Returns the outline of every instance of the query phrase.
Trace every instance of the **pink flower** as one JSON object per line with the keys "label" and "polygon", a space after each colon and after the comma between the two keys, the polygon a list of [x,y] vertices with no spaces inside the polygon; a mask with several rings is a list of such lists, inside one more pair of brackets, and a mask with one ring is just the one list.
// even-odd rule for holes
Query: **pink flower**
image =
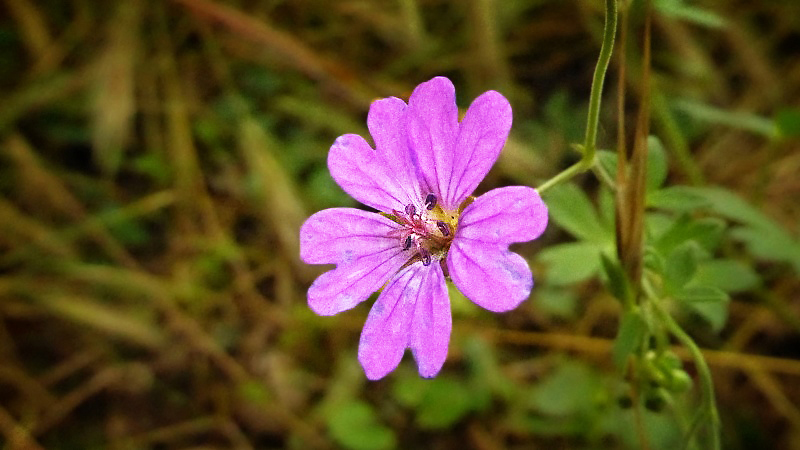
{"label": "pink flower", "polygon": [[336,268],[320,275],[308,290],[309,307],[319,315],[333,315],[352,308],[378,289],[383,289],[371,310],[361,335],[358,356],[368,378],[379,380],[397,367],[407,347],[411,349],[422,377],[433,377],[439,372],[446,358],[452,324],[446,277],[471,301],[491,311],[502,312],[513,309],[529,296],[534,282],[527,262],[508,248],[511,243],[530,241],[541,235],[547,225],[547,209],[535,188],[516,186],[494,189],[476,198],[470,196],[490,169],[504,145],[513,120],[509,102],[498,92],[488,90],[474,101],[459,124],[454,87],[447,78],[437,77],[416,87],[407,104],[395,97],[377,100],[371,105],[367,121],[376,149],[372,148],[361,136],[349,134],[339,137],[329,151],[328,164],[332,177],[352,197],[380,213],[350,208],[330,208],[312,215],[300,228],[301,258],[308,264],[336,264]]}

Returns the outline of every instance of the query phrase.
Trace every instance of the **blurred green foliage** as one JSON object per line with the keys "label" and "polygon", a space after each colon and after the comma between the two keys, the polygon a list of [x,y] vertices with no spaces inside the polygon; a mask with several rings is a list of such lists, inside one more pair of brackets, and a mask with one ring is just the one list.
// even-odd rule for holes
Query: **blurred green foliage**
{"label": "blurred green foliage", "polygon": [[[118,2],[6,0],[0,7],[0,435],[5,449],[68,448],[581,448],[679,449],[699,403],[695,368],[672,340],[657,341],[659,323],[645,311],[623,313],[618,300],[630,294],[615,255],[614,191],[587,174],[545,193],[552,225],[539,241],[513,247],[531,263],[536,283],[531,299],[515,311],[495,316],[473,305],[451,286],[454,323],[449,359],[438,379],[420,380],[409,355],[385,381],[367,383],[356,360],[357,337],[373,299],[335,318],[314,316],[305,305],[305,289],[325,268],[305,266],[298,258],[298,228],[309,213],[332,206],[359,206],[330,179],[325,160],[333,139],[347,132],[367,136],[365,117],[370,101],[387,96],[406,98],[415,85],[439,74],[454,80],[461,108],[486,89],[499,89],[514,105],[514,127],[503,154],[477,193],[506,184],[537,185],[577,159],[570,145],[582,139],[589,90],[602,27],[602,2],[579,0],[216,1],[202,0]],[[726,449],[800,449],[800,276],[800,199],[798,137],[800,133],[800,10],[795,1],[654,0],[652,135],[648,142],[644,267],[653,289],[704,349],[716,383]],[[615,77],[626,60],[630,93],[639,90],[641,0],[630,2],[629,50],[612,60],[600,124],[598,161],[612,177],[616,173],[615,130],[618,119],[633,123],[637,96],[629,94],[627,113],[617,118]],[[643,352],[636,379],[625,369],[630,355]]]}

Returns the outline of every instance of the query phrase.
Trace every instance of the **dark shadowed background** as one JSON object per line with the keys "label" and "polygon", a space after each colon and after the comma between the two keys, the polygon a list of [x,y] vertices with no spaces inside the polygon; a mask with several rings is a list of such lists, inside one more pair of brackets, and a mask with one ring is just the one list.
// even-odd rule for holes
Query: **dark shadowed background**
{"label": "dark shadowed background", "polygon": [[[366,112],[372,99],[389,96],[407,97],[416,84],[442,74],[455,82],[460,108],[489,88],[503,92],[514,108],[514,126],[503,154],[477,193],[508,184],[536,186],[579,158],[569,144],[583,141],[588,98],[603,25],[602,0],[308,0],[176,1],[4,0],[0,4],[0,441],[6,449],[348,448],[371,449],[639,448],[644,437],[651,449],[676,449],[698,406],[697,387],[634,414],[622,375],[610,360],[621,307],[602,285],[598,251],[613,249],[612,233],[584,241],[572,236],[608,219],[609,201],[590,172],[553,196],[579,203],[553,205],[562,212],[538,241],[513,247],[529,260],[537,283],[529,301],[501,316],[479,309],[451,288],[454,320],[449,359],[436,380],[420,380],[409,353],[396,371],[379,382],[367,382],[356,358],[358,336],[372,300],[336,317],[316,317],[306,306],[305,291],[322,269],[299,261],[298,230],[304,219],[321,208],[358,205],[338,188],[326,171],[326,153],[336,137],[349,132],[366,136]],[[722,224],[706,263],[697,274],[727,293],[726,301],[676,315],[704,350],[715,380],[726,449],[800,449],[800,150],[800,6],[796,1],[654,0],[651,131],[661,139],[661,158],[653,166],[667,185],[719,186],[706,214]],[[627,56],[628,130],[633,128],[641,70],[641,4],[631,9]],[[599,147],[610,149],[616,144],[619,54],[613,55],[600,118]],[[663,215],[652,214],[652,226],[657,230]]]}

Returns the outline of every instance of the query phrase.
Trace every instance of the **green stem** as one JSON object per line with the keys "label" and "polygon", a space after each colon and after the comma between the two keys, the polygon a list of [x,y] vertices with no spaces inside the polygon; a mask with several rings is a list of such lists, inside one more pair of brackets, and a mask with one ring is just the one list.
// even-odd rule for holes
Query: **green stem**
{"label": "green stem", "polygon": [[[710,370],[704,358],[700,349],[689,335],[679,326],[665,309],[658,299],[653,298],[651,303],[662,322],[667,328],[689,351],[692,356],[695,365],[698,371],[702,389],[704,407],[709,418],[710,422],[712,444],[710,448],[713,450],[720,450],[720,421],[715,399],[713,381]],[[697,427],[697,425],[705,414],[699,414],[695,419],[689,434],[686,438],[688,443]]]}
{"label": "green stem", "polygon": [[606,0],[604,32],[599,56],[593,78],[591,89],[585,139],[582,149],[582,159],[539,186],[537,190],[541,193],[553,186],[570,179],[576,175],[589,169],[595,164],[596,146],[596,141],[602,93],[605,76],[611,57],[616,33],[617,19],[617,0]]}
{"label": "green stem", "polygon": [[[594,161],[596,138],[598,125],[602,91],[605,77],[612,53],[616,33],[617,15],[617,7],[616,0],[606,0],[605,24],[602,44],[598,61],[594,74],[591,90],[588,117],[584,147],[584,160],[590,162]],[[585,168],[591,167],[588,164]]]}

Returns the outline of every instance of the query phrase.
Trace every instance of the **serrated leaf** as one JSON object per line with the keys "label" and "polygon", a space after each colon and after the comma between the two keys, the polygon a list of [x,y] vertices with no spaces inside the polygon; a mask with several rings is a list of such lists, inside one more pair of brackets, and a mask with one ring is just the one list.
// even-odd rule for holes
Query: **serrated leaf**
{"label": "serrated leaf", "polygon": [[538,256],[541,261],[548,266],[546,279],[548,283],[556,285],[565,285],[585,280],[597,274],[600,267],[599,253],[600,249],[597,244],[590,242],[571,242],[546,248]]}
{"label": "serrated leaf", "polygon": [[417,424],[422,428],[433,429],[444,428],[452,425],[465,416],[473,407],[470,390],[462,382],[442,377],[427,381],[431,384],[425,392],[417,410]]}
{"label": "serrated leaf", "polygon": [[729,293],[741,292],[750,290],[756,287],[760,284],[760,278],[753,268],[740,261],[728,259],[718,259],[704,262],[698,266],[697,272],[691,283],[694,284],[712,286]]}
{"label": "serrated leaf", "polygon": [[612,351],[612,357],[616,367],[620,370],[624,370],[629,356],[640,344],[647,330],[647,325],[638,310],[627,311],[623,314],[617,336],[614,341]]}
{"label": "serrated leaf", "polygon": [[327,416],[328,428],[334,440],[344,448],[355,450],[390,449],[396,447],[397,442],[393,431],[376,420],[376,415],[371,406],[363,401],[350,401],[339,406],[335,414]]}
{"label": "serrated leaf", "polygon": [[597,214],[589,198],[583,191],[573,184],[563,184],[552,188],[543,194],[550,216],[554,222],[578,238],[595,242],[608,242],[611,237],[602,227]]}

